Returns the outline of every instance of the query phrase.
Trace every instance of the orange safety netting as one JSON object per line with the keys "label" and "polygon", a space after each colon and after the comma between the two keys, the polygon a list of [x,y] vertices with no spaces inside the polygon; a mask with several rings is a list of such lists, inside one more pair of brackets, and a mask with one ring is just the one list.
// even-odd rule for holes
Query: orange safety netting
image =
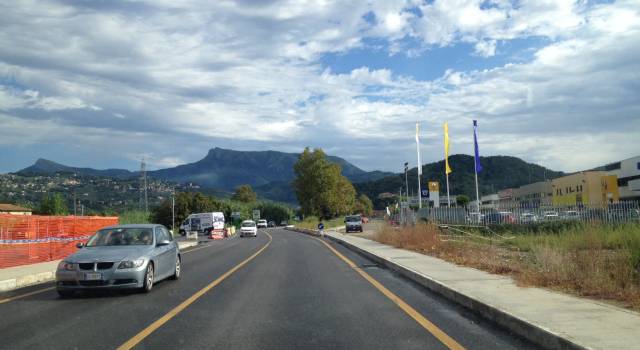
{"label": "orange safety netting", "polygon": [[29,264],[61,259],[75,252],[77,243],[86,241],[91,235],[101,228],[119,223],[119,217],[86,217],[70,216],[4,215],[0,215],[0,268]]}

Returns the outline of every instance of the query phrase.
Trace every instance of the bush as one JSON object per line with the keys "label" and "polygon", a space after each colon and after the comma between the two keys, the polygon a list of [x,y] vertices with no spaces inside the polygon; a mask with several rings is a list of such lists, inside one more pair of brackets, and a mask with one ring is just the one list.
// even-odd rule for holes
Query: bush
{"label": "bush", "polygon": [[[120,224],[142,224],[151,223],[151,219],[150,214],[142,210],[129,210],[122,213],[118,215]],[[170,225],[166,227],[170,227]]]}

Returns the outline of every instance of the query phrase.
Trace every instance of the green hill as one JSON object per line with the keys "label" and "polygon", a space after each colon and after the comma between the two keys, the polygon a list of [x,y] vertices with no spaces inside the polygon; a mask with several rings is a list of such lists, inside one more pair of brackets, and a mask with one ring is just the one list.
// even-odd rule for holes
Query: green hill
{"label": "green hill", "polygon": [[[552,179],[563,175],[563,172],[553,171],[541,166],[526,162],[519,158],[507,156],[480,157],[483,171],[478,174],[480,196],[487,195],[508,188],[512,188],[547,179]],[[453,172],[449,175],[450,195],[464,194],[475,200],[474,156],[458,154],[449,157],[449,162]],[[353,184],[359,193],[364,193],[372,199],[376,208],[384,207],[384,202],[378,198],[379,194],[387,192],[397,194],[405,185],[404,173],[385,177],[377,180],[358,183]],[[444,171],[445,167],[444,160],[423,165],[423,173],[421,179],[422,185],[429,181],[438,181],[440,185],[440,193],[446,193],[445,175]],[[413,194],[417,193],[417,168],[411,168],[408,174],[409,189]]]}

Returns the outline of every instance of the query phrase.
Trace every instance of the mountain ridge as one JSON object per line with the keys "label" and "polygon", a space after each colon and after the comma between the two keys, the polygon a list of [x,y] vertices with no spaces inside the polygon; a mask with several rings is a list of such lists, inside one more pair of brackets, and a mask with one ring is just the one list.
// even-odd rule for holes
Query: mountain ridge
{"label": "mountain ridge", "polygon": [[[559,177],[566,173],[559,171],[554,171],[533,163],[529,163],[517,157],[500,155],[496,156],[480,157],[483,169],[478,175],[479,188],[480,196],[495,193],[504,189],[518,187],[527,184]],[[453,171],[449,176],[450,194],[455,195],[464,194],[475,200],[475,184],[474,157],[470,155],[457,154],[449,156],[449,163]],[[378,198],[381,193],[388,193],[397,194],[400,188],[405,188],[405,178],[404,173],[399,173],[376,180],[357,183],[353,185],[359,193],[363,193],[370,197],[377,208],[384,208],[389,200]],[[446,194],[445,159],[435,162],[423,164],[421,180],[424,187],[427,181],[438,181],[441,194]],[[410,191],[415,195],[417,191],[417,166],[410,169],[407,176]]]}
{"label": "mountain ridge", "polygon": [[[255,187],[263,186],[273,182],[291,182],[294,178],[293,167],[300,153],[290,153],[270,150],[262,151],[239,151],[214,147],[208,151],[204,158],[194,162],[184,164],[169,168],[147,171],[148,176],[157,179],[178,182],[189,182],[196,183],[204,187],[225,190],[233,190],[237,185],[248,184]],[[84,167],[71,167],[45,159],[39,158],[34,164],[16,172],[20,174],[36,174],[62,172],[78,173],[88,175],[117,177],[122,179],[135,177],[139,175],[139,171],[132,171],[124,169],[96,169]],[[393,174],[389,172],[375,171],[369,172],[361,169],[342,158],[334,156],[327,156],[329,161],[341,165],[343,174],[353,182],[366,181],[380,178]]]}

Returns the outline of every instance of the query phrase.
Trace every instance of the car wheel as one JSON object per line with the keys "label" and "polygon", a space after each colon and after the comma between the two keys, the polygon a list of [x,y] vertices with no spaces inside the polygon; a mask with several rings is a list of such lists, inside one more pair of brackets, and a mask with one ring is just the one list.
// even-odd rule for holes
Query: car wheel
{"label": "car wheel", "polygon": [[145,278],[144,276],[143,292],[147,293],[151,291],[153,287],[154,281],[154,270],[153,263],[149,262],[146,269]]}
{"label": "car wheel", "polygon": [[175,266],[174,274],[170,277],[172,280],[177,280],[180,278],[181,274],[181,261],[180,257],[177,257],[176,261]]}
{"label": "car wheel", "polygon": [[74,296],[74,291],[67,290],[63,290],[57,289],[57,292],[61,299],[62,298],[69,298],[73,296]]}

